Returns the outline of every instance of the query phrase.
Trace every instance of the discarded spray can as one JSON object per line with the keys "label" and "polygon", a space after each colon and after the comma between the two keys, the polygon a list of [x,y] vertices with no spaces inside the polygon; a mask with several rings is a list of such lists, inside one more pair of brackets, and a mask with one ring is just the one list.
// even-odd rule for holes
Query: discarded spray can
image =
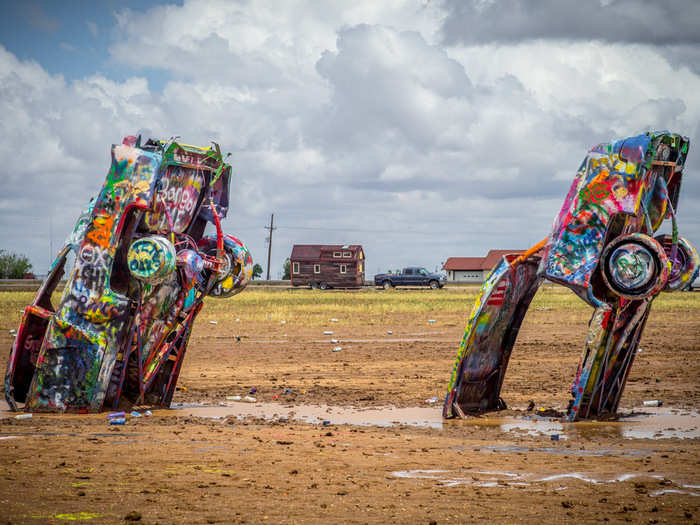
{"label": "discarded spray can", "polygon": [[106,417],[108,419],[123,417],[127,416],[126,415],[126,413],[122,411],[120,412],[115,412],[107,414]]}
{"label": "discarded spray can", "polygon": [[114,417],[109,420],[109,424],[112,425],[125,425],[126,423],[126,418],[124,417]]}
{"label": "discarded spray can", "polygon": [[142,414],[137,411],[132,411],[131,413],[130,411],[130,416],[136,418],[142,417]]}
{"label": "discarded spray can", "polygon": [[643,405],[647,407],[658,407],[662,406],[663,402],[660,400],[649,400],[643,402]]}
{"label": "discarded spray can", "polygon": [[31,419],[33,415],[31,414],[33,413],[24,413],[26,414],[21,414],[14,416],[14,419],[22,420],[23,419]]}

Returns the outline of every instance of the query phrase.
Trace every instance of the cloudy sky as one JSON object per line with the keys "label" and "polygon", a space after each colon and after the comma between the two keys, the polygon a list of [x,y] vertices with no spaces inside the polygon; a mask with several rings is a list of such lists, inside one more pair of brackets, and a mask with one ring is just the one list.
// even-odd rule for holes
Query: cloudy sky
{"label": "cloudy sky", "polygon": [[[526,248],[546,236],[577,168],[589,148],[597,143],[656,129],[670,129],[700,141],[700,2],[621,0],[268,1],[198,0],[145,2],[132,0],[23,1],[2,0],[0,27],[0,173],[0,248],[28,254],[37,273],[44,273],[84,205],[100,188],[109,166],[110,145],[135,132],[161,139],[179,135],[184,142],[206,145],[214,139],[233,156],[232,208],[223,227],[246,241],[257,261],[266,266],[266,225],[275,213],[271,275],[278,278],[293,243],[359,243],[365,246],[368,274],[415,263],[433,269],[451,256],[480,256],[492,248]],[[681,233],[700,247],[700,145],[692,144],[678,213]]]}

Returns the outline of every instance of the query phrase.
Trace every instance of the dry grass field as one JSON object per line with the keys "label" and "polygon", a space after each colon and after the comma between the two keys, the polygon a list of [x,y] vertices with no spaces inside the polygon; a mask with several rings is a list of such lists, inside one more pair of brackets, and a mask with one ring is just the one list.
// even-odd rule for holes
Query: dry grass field
{"label": "dry grass field", "polygon": [[[530,426],[540,420],[524,409],[531,399],[538,408],[564,409],[592,310],[565,288],[543,287],[533,302],[514,349],[502,394],[510,410],[484,417],[429,426],[392,424],[389,407],[439,411],[464,325],[478,289],[325,291],[250,288],[231,300],[208,300],[196,323],[180,379],[176,403],[221,406],[227,417],[205,418],[187,408],[154,411],[152,418],[131,419],[125,427],[109,427],[103,415],[71,416],[39,415],[18,421],[5,412],[0,420],[0,523],[65,523],[78,520],[94,523],[119,523],[139,518],[139,523],[355,523],[582,522],[691,523],[700,522],[700,442],[696,428],[680,437],[670,422],[657,436],[629,433],[627,423],[555,423],[560,439],[553,442],[550,430]],[[663,399],[662,413],[691,424],[700,404],[700,293],[663,294],[655,301],[621,405],[622,412],[643,413],[642,400]],[[334,424],[323,426],[274,415],[275,407],[297,407],[298,412],[315,405],[354,407],[376,414],[387,409],[386,426]],[[3,368],[21,312],[33,293],[0,293],[0,340]],[[246,395],[253,386],[262,418],[235,418],[238,403],[226,400],[226,396]]]}

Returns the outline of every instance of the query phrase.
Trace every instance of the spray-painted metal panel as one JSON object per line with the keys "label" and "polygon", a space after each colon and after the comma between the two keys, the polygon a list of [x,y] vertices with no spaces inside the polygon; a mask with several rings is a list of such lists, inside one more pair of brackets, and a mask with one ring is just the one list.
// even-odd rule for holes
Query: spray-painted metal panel
{"label": "spray-painted metal panel", "polygon": [[[467,324],[450,380],[443,410],[444,417],[462,416],[467,413],[498,409],[504,406],[500,393],[510,354],[529,303],[544,279],[567,286],[595,309],[571,392],[572,398],[568,412],[569,420],[614,416],[654,298],[663,290],[672,291],[687,288],[700,271],[700,257],[687,239],[679,238],[675,215],[689,142],[686,137],[665,131],[646,134],[595,146],[591,149],[578,170],[549,236],[522,256],[505,256],[485,281]],[[671,220],[673,234],[652,237],[666,218]]]}
{"label": "spray-painted metal panel", "polygon": [[[218,146],[203,148],[176,143],[150,140],[141,147],[140,138],[126,137],[122,144],[112,146],[112,163],[101,191],[83,212],[32,304],[25,309],[8,364],[5,381],[5,397],[14,410],[23,402],[25,411],[95,411],[125,403],[170,404],[193,323],[206,295],[228,297],[244,289],[252,274],[252,259],[243,242],[222,232],[220,221],[226,215],[231,168],[224,161]],[[75,263],[56,309],[50,299],[62,275],[70,250],[76,251]],[[216,225],[217,236],[203,237],[207,221]]]}

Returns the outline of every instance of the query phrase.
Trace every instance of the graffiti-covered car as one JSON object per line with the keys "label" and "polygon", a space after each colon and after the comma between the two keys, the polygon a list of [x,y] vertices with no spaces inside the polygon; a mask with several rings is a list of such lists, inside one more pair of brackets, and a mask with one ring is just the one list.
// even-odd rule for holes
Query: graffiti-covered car
{"label": "graffiti-covered car", "polygon": [[[689,143],[687,138],[671,132],[656,132],[598,145],[591,149],[578,170],[549,236],[522,255],[505,256],[487,277],[470,315],[449,384],[443,411],[446,418],[505,407],[500,393],[511,351],[527,309],[539,286],[545,279],[568,287],[594,308],[584,349],[572,387],[572,397],[567,416],[569,420],[614,416],[653,301],[659,292],[684,289],[697,276],[700,264],[697,252],[686,239],[679,237],[675,215]],[[671,235],[654,235],[666,218],[671,220]]]}
{"label": "graffiti-covered car", "polygon": [[[75,229],[57,256],[33,303],[26,307],[10,355],[5,380],[5,396],[12,410],[92,412],[133,403],[170,406],[194,321],[206,296],[228,297],[242,291],[252,276],[252,256],[239,239],[222,233],[221,220],[228,214],[231,167],[225,163],[218,145],[197,147],[170,141],[149,140],[142,145],[140,137],[128,137],[111,149],[112,163],[101,191],[80,216]],[[52,295],[63,276],[71,250],[76,259],[57,305],[52,304]],[[204,235],[208,223],[214,227],[216,235]]]}

